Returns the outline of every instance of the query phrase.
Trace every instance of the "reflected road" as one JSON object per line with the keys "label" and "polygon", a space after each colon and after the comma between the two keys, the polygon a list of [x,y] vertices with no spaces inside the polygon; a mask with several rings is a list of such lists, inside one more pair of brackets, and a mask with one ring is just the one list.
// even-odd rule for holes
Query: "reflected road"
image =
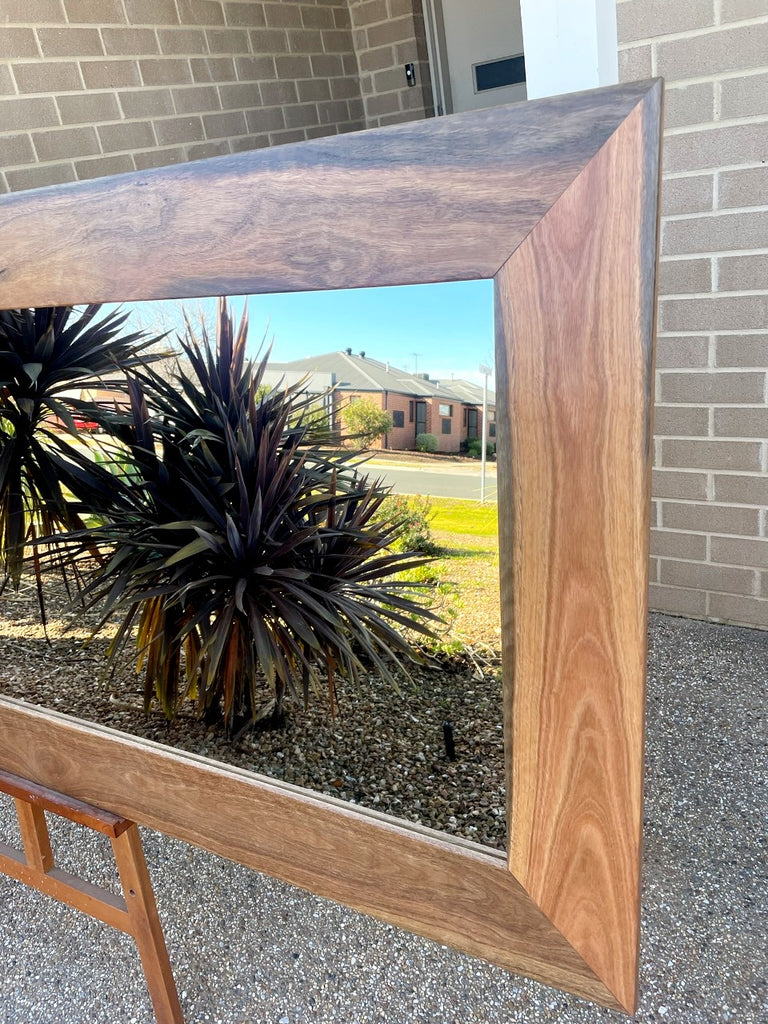
{"label": "reflected road", "polygon": [[[422,466],[408,466],[374,459],[366,464],[366,470],[373,476],[382,478],[396,493],[427,495],[437,497],[462,498],[479,500],[481,488],[481,467],[479,462],[475,464],[448,465],[444,468],[426,469]],[[496,502],[496,464],[489,463],[486,467],[486,477],[485,496],[487,501]]]}

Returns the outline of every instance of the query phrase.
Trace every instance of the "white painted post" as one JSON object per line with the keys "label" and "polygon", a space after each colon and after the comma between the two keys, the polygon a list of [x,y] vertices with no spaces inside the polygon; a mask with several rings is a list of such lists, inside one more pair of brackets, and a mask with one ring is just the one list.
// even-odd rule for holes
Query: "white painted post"
{"label": "white painted post", "polygon": [[618,83],[618,48],[616,18],[616,0],[520,0],[526,72],[527,99],[532,99],[595,88]]}

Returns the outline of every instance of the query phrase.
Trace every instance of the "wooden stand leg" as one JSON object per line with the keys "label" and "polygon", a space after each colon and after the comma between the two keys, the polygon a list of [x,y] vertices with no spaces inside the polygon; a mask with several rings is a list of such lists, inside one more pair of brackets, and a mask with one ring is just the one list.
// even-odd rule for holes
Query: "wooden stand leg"
{"label": "wooden stand leg", "polygon": [[[0,791],[12,795],[16,808],[24,852],[0,843],[0,871],[131,935],[137,945],[158,1024],[183,1024],[183,1019],[137,825],[131,820],[71,798],[0,769]],[[108,836],[111,842],[124,894],[123,899],[76,876],[55,867],[45,815],[46,810]]]}
{"label": "wooden stand leg", "polygon": [[158,1024],[183,1024],[183,1018],[158,914],[137,825],[133,823],[126,831],[111,840],[124,893],[127,910],[143,967],[149,992]]}

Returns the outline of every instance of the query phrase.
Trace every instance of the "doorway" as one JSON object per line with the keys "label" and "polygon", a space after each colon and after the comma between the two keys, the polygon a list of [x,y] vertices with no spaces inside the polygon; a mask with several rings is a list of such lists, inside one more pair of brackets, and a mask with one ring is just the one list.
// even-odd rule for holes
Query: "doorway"
{"label": "doorway", "polygon": [[471,4],[463,0],[422,0],[425,18],[436,113],[446,114],[526,100],[525,70],[521,16],[519,0],[474,0]]}

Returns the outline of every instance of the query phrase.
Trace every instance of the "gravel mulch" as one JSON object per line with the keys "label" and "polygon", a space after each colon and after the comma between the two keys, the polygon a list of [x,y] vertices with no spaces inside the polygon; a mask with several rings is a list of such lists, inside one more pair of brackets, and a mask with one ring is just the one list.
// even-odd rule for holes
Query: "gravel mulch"
{"label": "gravel mulch", "polygon": [[[499,636],[494,621],[474,624],[478,606],[470,591],[462,599],[458,617],[464,634],[473,629],[482,639],[458,654],[431,657],[400,680],[399,692],[373,674],[339,691],[339,710],[333,718],[324,696],[314,695],[307,710],[291,704],[284,731],[249,731],[235,744],[226,739],[220,726],[207,727],[189,708],[169,724],[158,709],[144,716],[139,682],[131,669],[128,648],[125,663],[112,677],[104,673],[106,638],[82,646],[89,631],[65,613],[63,595],[54,587],[51,592],[47,641],[39,621],[35,587],[27,582],[17,596],[6,592],[0,605],[0,693],[25,700],[382,811],[497,848],[505,845],[504,779]],[[453,740],[455,759],[449,759],[445,736],[446,726]]]}

